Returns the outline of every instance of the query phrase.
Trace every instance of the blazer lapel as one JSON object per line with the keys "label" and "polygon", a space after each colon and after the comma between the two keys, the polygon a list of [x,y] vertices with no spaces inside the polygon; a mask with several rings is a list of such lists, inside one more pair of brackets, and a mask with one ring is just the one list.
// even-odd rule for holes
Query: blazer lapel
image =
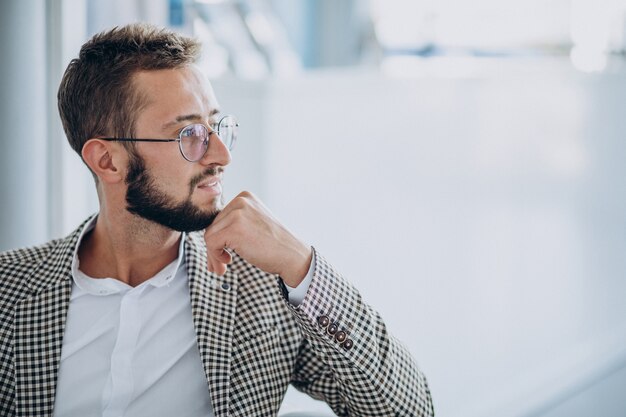
{"label": "blazer lapel", "polygon": [[46,258],[32,273],[26,281],[30,294],[16,305],[13,338],[13,352],[15,364],[16,402],[16,416],[51,416],[54,404],[56,384],[61,355],[62,341],[71,292],[71,266],[75,245],[83,225],[67,238],[59,241]]}
{"label": "blazer lapel", "polygon": [[185,257],[189,280],[192,310],[198,345],[208,383],[215,416],[220,417],[228,416],[230,393],[230,362],[238,282],[237,275],[229,270],[223,277],[210,273],[207,269],[207,262],[206,251],[202,234],[189,233],[185,243]]}

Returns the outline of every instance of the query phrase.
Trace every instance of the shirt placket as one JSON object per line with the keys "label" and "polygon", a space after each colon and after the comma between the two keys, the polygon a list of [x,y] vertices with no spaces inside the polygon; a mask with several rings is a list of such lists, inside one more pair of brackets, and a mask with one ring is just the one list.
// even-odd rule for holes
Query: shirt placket
{"label": "shirt placket", "polygon": [[132,363],[141,326],[141,317],[139,305],[139,300],[144,288],[133,288],[125,293],[121,298],[119,323],[117,339],[111,356],[110,387],[110,395],[108,401],[104,399],[103,417],[119,417],[123,416],[132,399],[134,388],[133,372]]}

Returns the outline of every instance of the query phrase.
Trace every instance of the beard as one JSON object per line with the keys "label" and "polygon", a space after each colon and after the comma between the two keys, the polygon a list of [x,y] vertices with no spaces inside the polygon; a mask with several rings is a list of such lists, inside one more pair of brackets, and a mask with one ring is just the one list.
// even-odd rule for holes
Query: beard
{"label": "beard", "polygon": [[203,211],[192,203],[191,198],[196,185],[208,176],[216,175],[218,170],[211,167],[192,179],[189,186],[189,194],[186,200],[181,203],[176,203],[172,198],[157,187],[154,179],[147,170],[143,158],[138,155],[131,155],[128,168],[128,172],[125,181],[127,185],[126,199],[128,211],[145,219],[174,230],[182,232],[191,232],[205,229],[211,224],[219,213],[222,204],[221,197],[215,208],[209,212]]}

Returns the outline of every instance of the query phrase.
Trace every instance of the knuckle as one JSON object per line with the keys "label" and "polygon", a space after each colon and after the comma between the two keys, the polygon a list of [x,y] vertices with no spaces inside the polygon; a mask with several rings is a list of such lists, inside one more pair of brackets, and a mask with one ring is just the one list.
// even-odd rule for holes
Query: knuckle
{"label": "knuckle", "polygon": [[240,210],[248,206],[248,203],[245,197],[239,196],[234,200],[233,199],[232,208],[234,209],[233,212]]}
{"label": "knuckle", "polygon": [[245,216],[244,217],[244,213],[243,209],[235,209],[237,210],[233,210],[232,215],[231,213],[232,217],[234,223],[237,224],[243,221]]}
{"label": "knuckle", "polygon": [[240,198],[247,201],[257,201],[257,199],[255,195],[251,192],[247,191],[242,191],[239,195]]}

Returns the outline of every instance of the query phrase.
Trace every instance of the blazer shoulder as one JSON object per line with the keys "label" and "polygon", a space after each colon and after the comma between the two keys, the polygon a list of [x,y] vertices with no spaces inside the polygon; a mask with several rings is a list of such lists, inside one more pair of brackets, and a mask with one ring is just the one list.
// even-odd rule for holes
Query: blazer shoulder
{"label": "blazer shoulder", "polygon": [[39,263],[49,255],[53,248],[57,246],[62,239],[56,239],[47,242],[40,245],[15,249],[3,252],[0,252],[0,270],[3,270],[12,266],[23,265],[34,265]]}

